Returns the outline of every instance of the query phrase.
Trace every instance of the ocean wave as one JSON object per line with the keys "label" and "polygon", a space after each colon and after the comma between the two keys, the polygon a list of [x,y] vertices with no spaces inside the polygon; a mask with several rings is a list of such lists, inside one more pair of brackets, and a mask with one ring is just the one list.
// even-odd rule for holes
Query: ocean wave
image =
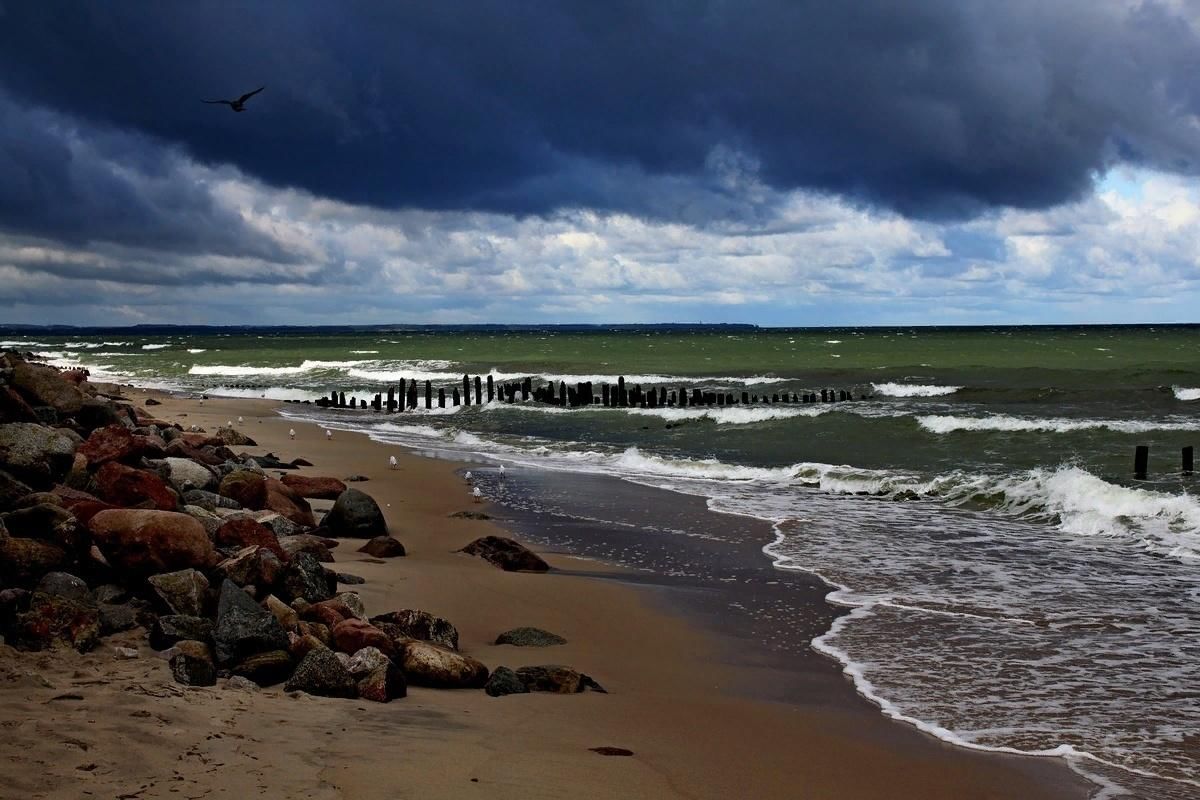
{"label": "ocean wave", "polygon": [[798,417],[814,417],[833,409],[829,406],[818,406],[784,407],[773,405],[748,407],[740,406],[708,407],[696,408],[684,407],[645,409],[637,408],[621,409],[635,416],[651,416],[671,421],[690,421],[707,420],[720,425],[744,425]]}
{"label": "ocean wave", "polygon": [[149,344],[143,344],[140,349],[147,350],[155,350],[164,349],[172,346],[168,343],[153,343]]}
{"label": "ocean wave", "polygon": [[1200,388],[1182,387],[1176,386],[1172,388],[1174,396],[1179,400],[1184,401],[1191,401],[1200,400]]}
{"label": "ocean wave", "polygon": [[458,382],[465,373],[473,379],[477,374],[484,382],[490,376],[496,383],[513,382],[529,378],[538,383],[566,383],[569,387],[579,383],[591,382],[596,385],[605,384],[616,385],[623,376],[627,385],[685,385],[744,386],[763,385],[783,382],[790,379],[770,376],[728,377],[708,377],[643,374],[620,375],[614,374],[586,374],[510,372],[494,368],[485,373],[471,373],[464,371],[448,371],[444,368],[431,366],[434,362],[407,362],[397,365],[393,363],[381,368],[351,370],[350,376],[363,380],[385,383],[397,383],[400,379],[435,382]]}
{"label": "ocean wave", "polygon": [[882,395],[896,397],[930,397],[951,395],[964,387],[958,386],[924,385],[920,384],[906,384],[891,382],[885,383],[872,383],[872,387],[875,392]]}
{"label": "ocean wave", "polygon": [[1001,414],[979,417],[948,415],[929,415],[916,417],[918,424],[924,429],[937,434],[945,434],[960,431],[1038,432],[1066,433],[1086,430],[1105,429],[1120,433],[1142,433],[1159,430],[1186,431],[1200,430],[1200,420],[1128,420],[1049,418],[1024,418]]}
{"label": "ocean wave", "polygon": [[349,370],[353,373],[352,367],[369,362],[359,361],[328,361],[306,360],[297,366],[272,367],[241,365],[193,365],[189,369],[187,374],[209,376],[243,376],[266,375],[295,375],[318,370]]}
{"label": "ocean wave", "polygon": [[190,354],[197,354],[206,352],[208,350],[201,348],[190,348],[186,350]]}

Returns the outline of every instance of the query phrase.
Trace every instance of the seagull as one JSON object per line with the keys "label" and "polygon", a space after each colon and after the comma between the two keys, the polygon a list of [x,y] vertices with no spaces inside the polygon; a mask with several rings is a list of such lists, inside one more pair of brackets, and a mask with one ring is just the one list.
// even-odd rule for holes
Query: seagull
{"label": "seagull", "polygon": [[326,430],[326,439],[331,441],[332,437],[332,431],[330,430]]}
{"label": "seagull", "polygon": [[393,470],[397,468],[397,458],[393,455],[389,457],[389,468]]}
{"label": "seagull", "polygon": [[504,481],[505,478],[506,471],[503,464],[501,464],[498,471],[499,473],[499,478]]}
{"label": "seagull", "polygon": [[294,429],[289,429],[289,437],[294,440],[295,438],[296,433]]}
{"label": "seagull", "polygon": [[472,493],[476,503],[481,502],[482,498],[482,493],[480,487],[475,487]]}
{"label": "seagull", "polygon": [[239,416],[237,420],[237,421],[239,425],[244,424],[244,420],[242,416]]}
{"label": "seagull", "polygon": [[233,428],[234,424],[231,419],[228,421],[227,422],[227,427],[232,428]]}
{"label": "seagull", "polygon": [[239,113],[245,111],[244,104],[249,98],[262,91],[265,86],[243,95],[235,100],[202,100],[203,103],[210,104],[225,104],[230,106],[233,111]]}
{"label": "seagull", "polygon": [[467,482],[471,482],[473,477],[472,473],[471,471],[467,471],[464,477]]}

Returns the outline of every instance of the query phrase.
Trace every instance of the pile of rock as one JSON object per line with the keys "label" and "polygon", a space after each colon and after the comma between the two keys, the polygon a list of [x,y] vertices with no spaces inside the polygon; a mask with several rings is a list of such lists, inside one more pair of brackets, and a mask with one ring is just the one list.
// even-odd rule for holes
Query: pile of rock
{"label": "pile of rock", "polygon": [[[65,372],[7,353],[0,355],[0,635],[6,643],[34,651],[64,644],[86,652],[107,634],[143,627],[153,648],[164,652],[176,682],[210,686],[222,677],[332,697],[354,697],[383,702],[406,695],[407,685],[489,689],[490,694],[508,693],[481,662],[458,651],[458,632],[451,623],[420,610],[398,610],[368,618],[359,595],[338,588],[352,579],[327,569],[340,536],[369,540],[362,550],[378,557],[404,556],[402,544],[389,536],[384,516],[372,497],[333,478],[291,475],[276,481],[254,457],[233,454],[229,446],[254,446],[252,439],[229,427],[212,434],[163,421],[88,382],[85,374]],[[481,541],[468,549],[507,569],[545,569],[505,540]],[[591,685],[549,667],[513,672],[524,691]],[[335,504],[318,525],[308,498],[333,499]]]}

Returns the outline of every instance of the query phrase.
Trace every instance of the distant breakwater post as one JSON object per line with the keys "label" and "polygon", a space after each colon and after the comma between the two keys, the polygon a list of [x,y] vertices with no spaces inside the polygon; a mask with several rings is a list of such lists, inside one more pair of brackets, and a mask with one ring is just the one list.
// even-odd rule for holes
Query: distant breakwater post
{"label": "distant breakwater post", "polygon": [[[1135,447],[1134,464],[1134,479],[1139,480],[1146,480],[1148,476],[1149,456],[1149,445],[1139,445]],[[1189,445],[1181,448],[1181,475],[1190,476],[1194,474],[1194,447]]]}
{"label": "distant breakwater post", "polygon": [[[486,376],[486,402],[484,398],[484,379],[478,376],[463,375],[461,385],[435,386],[431,380],[424,381],[424,408],[433,409],[435,390],[438,408],[478,405],[499,401],[504,403],[533,402],[567,408],[668,408],[746,406],[831,403],[871,399],[865,393],[855,397],[853,391],[826,389],[804,393],[778,392],[760,395],[742,391],[738,394],[724,390],[665,386],[628,385],[624,377],[619,377],[615,383],[579,382],[569,387],[565,381],[549,382],[535,387],[530,377],[513,382],[497,383],[491,375]],[[312,401],[289,400],[290,403],[314,404],[323,408],[372,410],[376,412],[399,413],[418,409],[419,381],[403,379],[370,398],[347,397],[344,391],[332,390],[328,396]]]}

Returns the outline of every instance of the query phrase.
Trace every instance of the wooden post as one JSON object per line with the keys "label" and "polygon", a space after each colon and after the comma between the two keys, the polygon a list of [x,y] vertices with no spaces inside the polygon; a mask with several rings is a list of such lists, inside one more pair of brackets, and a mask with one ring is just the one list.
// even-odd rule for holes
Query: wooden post
{"label": "wooden post", "polygon": [[625,380],[623,376],[619,376],[617,388],[618,404],[622,407],[628,406],[628,395],[625,384]]}
{"label": "wooden post", "polygon": [[464,373],[463,378],[463,384],[462,399],[464,405],[471,405],[470,377]]}
{"label": "wooden post", "polygon": [[686,387],[680,386],[678,397],[678,402],[680,407],[686,407],[688,404],[688,393]]}
{"label": "wooden post", "polygon": [[475,376],[474,381],[474,395],[476,404],[482,404],[482,382],[480,376]]}
{"label": "wooden post", "polygon": [[529,400],[532,387],[532,379],[527,377],[522,382],[521,386],[522,400],[527,401]]}
{"label": "wooden post", "polygon": [[452,394],[452,405],[456,407],[460,405],[460,394],[457,387],[454,387]]}
{"label": "wooden post", "polygon": [[344,392],[338,392],[338,406],[342,408],[346,407],[346,397]]}
{"label": "wooden post", "polygon": [[339,400],[339,394],[336,390],[330,392],[330,404],[335,407],[338,406]]}
{"label": "wooden post", "polygon": [[389,386],[387,392],[387,407],[388,413],[394,412],[396,407],[395,394],[395,386]]}
{"label": "wooden post", "polygon": [[610,386],[605,382],[602,386],[601,391],[602,405],[606,407],[610,407]]}
{"label": "wooden post", "polygon": [[438,388],[438,408],[445,408],[446,401],[444,388]]}
{"label": "wooden post", "polygon": [[1148,446],[1142,445],[1137,445],[1135,451],[1135,464],[1134,468],[1135,478],[1139,480],[1145,480],[1147,476],[1148,466]]}
{"label": "wooden post", "polygon": [[[376,412],[380,411],[382,407],[382,399],[381,394],[377,393],[374,398],[373,407]],[[392,401],[389,399],[389,407]]]}
{"label": "wooden post", "polygon": [[494,381],[493,376],[489,374],[487,377],[487,399],[490,404],[494,399]]}
{"label": "wooden post", "polygon": [[425,385],[425,405],[426,409],[432,409],[432,390],[431,381],[426,380]]}
{"label": "wooden post", "polygon": [[1186,474],[1191,474],[1193,471],[1194,462],[1193,453],[1193,446],[1186,446],[1182,448],[1182,472]]}
{"label": "wooden post", "polygon": [[415,379],[409,384],[408,406],[411,410],[417,408],[418,396],[418,385]]}

